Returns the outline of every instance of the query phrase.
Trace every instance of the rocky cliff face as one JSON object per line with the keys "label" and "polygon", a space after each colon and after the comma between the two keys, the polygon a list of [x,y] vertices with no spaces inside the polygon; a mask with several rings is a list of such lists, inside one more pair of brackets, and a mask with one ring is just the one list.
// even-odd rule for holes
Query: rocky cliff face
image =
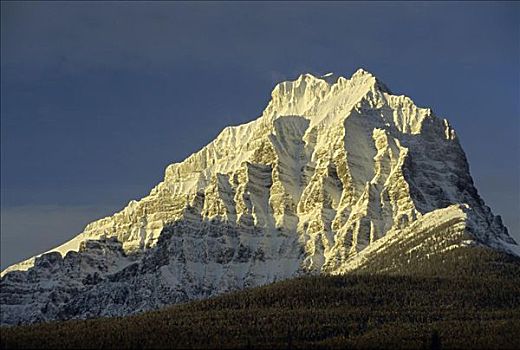
{"label": "rocky cliff face", "polygon": [[518,247],[508,234],[499,217],[494,216],[479,196],[470,176],[467,160],[454,131],[446,120],[436,117],[431,110],[417,107],[409,97],[393,95],[387,87],[371,74],[360,69],[349,80],[343,77],[302,75],[296,80],[280,83],[273,89],[271,101],[258,119],[243,125],[225,128],[215,140],[182,162],[167,166],[164,179],[143,199],[131,202],[120,212],[90,224],[74,239],[48,253],[10,267],[3,272],[0,295],[2,323],[10,324],[62,319],[129,314],[174,303],[267,283],[305,273],[342,273],[370,263],[370,257],[396,246],[408,245],[404,254],[439,254],[446,250],[482,244],[513,253],[518,252]]}

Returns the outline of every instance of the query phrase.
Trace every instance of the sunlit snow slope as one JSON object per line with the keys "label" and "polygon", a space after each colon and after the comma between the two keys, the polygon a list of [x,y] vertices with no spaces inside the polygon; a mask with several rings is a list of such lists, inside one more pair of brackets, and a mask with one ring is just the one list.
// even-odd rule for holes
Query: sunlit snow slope
{"label": "sunlit snow slope", "polygon": [[259,285],[305,273],[342,273],[370,263],[370,257],[403,242],[409,245],[409,252],[426,250],[430,254],[477,245],[485,245],[514,254],[520,251],[498,216],[494,216],[479,196],[471,178],[467,161],[454,131],[446,120],[436,117],[430,109],[417,107],[409,97],[395,95],[372,74],[360,69],[349,79],[328,74],[322,77],[305,74],[294,81],[282,82],[273,89],[271,101],[258,119],[243,125],[225,128],[214,141],[182,162],[168,165],[164,179],[144,199],[130,202],[121,212],[89,224],[80,235],[49,253],[12,266],[2,272],[0,299],[3,324],[26,323],[47,320],[129,314],[187,300],[206,297],[232,290]]}

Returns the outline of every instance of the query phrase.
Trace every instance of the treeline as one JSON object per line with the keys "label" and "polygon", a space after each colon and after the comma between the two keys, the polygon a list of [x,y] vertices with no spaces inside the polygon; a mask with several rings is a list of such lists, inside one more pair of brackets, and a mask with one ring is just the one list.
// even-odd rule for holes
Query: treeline
{"label": "treeline", "polygon": [[[313,276],[294,279],[201,301],[193,302],[131,317],[61,322],[1,329],[1,348],[260,348],[296,349],[301,348],[422,348],[516,349],[520,347],[520,259],[484,249],[469,249],[467,254],[445,258],[441,261],[432,261],[432,270],[426,273],[406,273],[389,275],[362,273],[343,276]],[[472,266],[478,265],[477,258],[481,264],[480,274],[448,273],[457,270],[457,265],[471,262]]]}
{"label": "treeline", "polygon": [[438,253],[429,249],[424,251],[419,248],[414,250],[412,254],[406,254],[407,246],[402,247],[398,246],[384,254],[370,256],[369,265],[361,267],[357,272],[366,273],[377,273],[383,270],[385,274],[400,275],[427,276],[436,276],[478,278],[482,277],[489,278],[520,278],[520,265],[518,257],[489,248],[475,247],[448,250]]}

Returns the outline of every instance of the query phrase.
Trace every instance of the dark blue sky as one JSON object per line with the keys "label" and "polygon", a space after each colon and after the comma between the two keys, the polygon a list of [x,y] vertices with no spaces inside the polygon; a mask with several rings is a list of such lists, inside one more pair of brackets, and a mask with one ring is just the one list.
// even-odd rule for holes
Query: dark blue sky
{"label": "dark blue sky", "polygon": [[143,197],[161,179],[166,165],[181,160],[213,139],[224,126],[246,122],[260,115],[276,82],[294,78],[302,72],[323,73],[331,71],[348,76],[361,66],[374,73],[396,93],[409,95],[419,106],[429,106],[440,116],[448,118],[457,131],[468,157],[473,177],[482,196],[497,214],[501,214],[514,237],[520,239],[520,175],[519,38],[520,6],[515,2],[407,3],[381,2],[321,3],[178,3],[1,2],[1,159],[2,267],[47,249],[78,233],[92,219],[110,214],[131,200]]}

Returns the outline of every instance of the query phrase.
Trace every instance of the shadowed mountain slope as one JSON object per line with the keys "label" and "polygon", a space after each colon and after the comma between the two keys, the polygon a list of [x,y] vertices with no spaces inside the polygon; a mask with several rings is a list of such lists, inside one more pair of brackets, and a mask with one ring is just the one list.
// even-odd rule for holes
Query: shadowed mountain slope
{"label": "shadowed mountain slope", "polygon": [[259,118],[243,125],[227,127],[209,144],[183,161],[167,166],[163,180],[143,199],[131,202],[122,211],[89,224],[77,237],[47,253],[12,266],[2,272],[0,287],[1,325],[106,316],[123,316],[308,274],[335,275],[357,270],[401,272],[431,259],[442,259],[444,253],[462,251],[468,247],[488,247],[510,254],[519,254],[519,247],[509,235],[499,216],[495,216],[482,200],[473,184],[467,160],[456,135],[447,120],[439,118],[428,108],[417,107],[409,97],[394,94],[372,74],[359,68],[349,79],[329,75],[320,78],[306,73],[295,80],[279,83],[272,92],[271,100]]}

